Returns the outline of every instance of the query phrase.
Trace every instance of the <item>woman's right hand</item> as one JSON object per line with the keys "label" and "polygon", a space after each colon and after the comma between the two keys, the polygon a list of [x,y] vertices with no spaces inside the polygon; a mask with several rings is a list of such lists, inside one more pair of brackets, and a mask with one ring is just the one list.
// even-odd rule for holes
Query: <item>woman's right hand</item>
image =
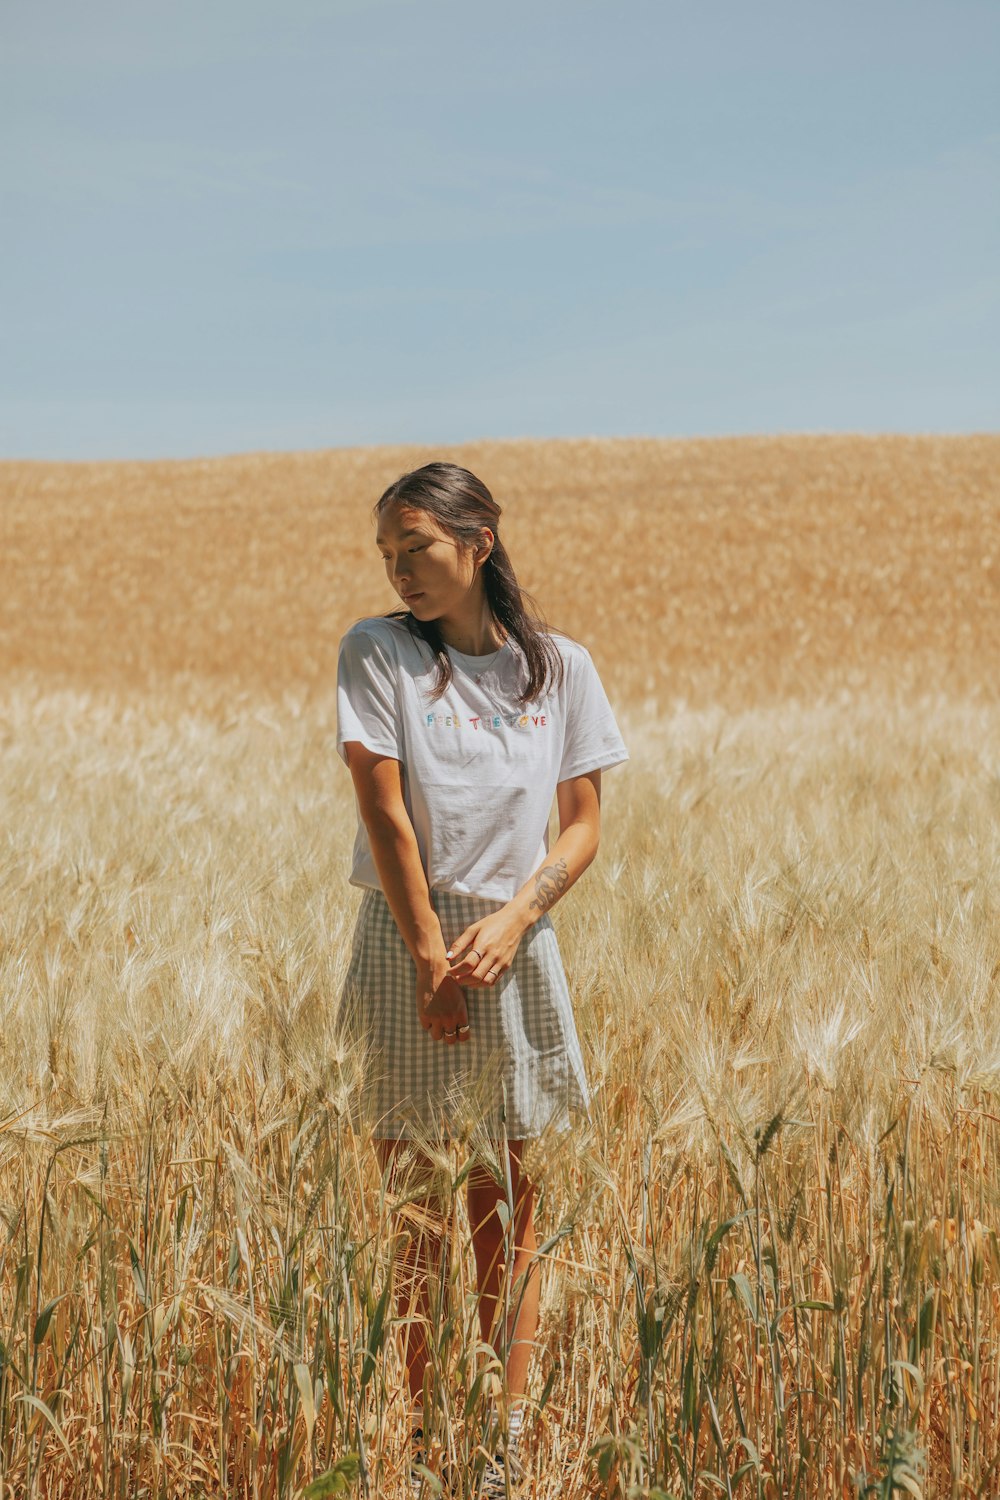
{"label": "woman's right hand", "polygon": [[[470,1030],[466,1000],[462,987],[449,973],[447,961],[442,969],[418,969],[416,992],[418,1016],[424,1029],[430,1031],[434,1040],[442,1040],[448,1045],[469,1041]],[[458,1033],[462,1027],[460,1034],[445,1035],[446,1032]]]}

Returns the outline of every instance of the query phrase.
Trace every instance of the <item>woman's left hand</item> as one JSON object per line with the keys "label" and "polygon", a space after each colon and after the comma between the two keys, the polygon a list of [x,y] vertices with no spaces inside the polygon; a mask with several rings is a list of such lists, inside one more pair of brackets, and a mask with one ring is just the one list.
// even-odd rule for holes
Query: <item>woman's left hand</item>
{"label": "woman's left hand", "polygon": [[452,961],[451,974],[461,986],[494,987],[512,964],[521,938],[526,930],[524,922],[507,905],[470,924],[450,945],[447,955]]}

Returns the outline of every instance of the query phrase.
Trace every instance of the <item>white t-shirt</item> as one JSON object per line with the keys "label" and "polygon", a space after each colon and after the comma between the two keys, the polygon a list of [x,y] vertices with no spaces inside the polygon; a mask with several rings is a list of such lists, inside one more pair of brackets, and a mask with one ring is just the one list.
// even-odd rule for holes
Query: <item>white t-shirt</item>
{"label": "white t-shirt", "polygon": [[[509,637],[496,655],[470,656],[447,647],[454,673],[452,682],[436,703],[428,695],[438,674],[432,649],[401,620],[376,615],[354,623],[340,642],[337,689],[337,749],[346,764],[345,741],[355,741],[402,762],[405,805],[413,826],[429,887],[509,901],[543,863],[549,847],[548,824],[557,782],[628,760],[628,754],[588,649],[564,636],[551,635],[565,663],[563,685],[523,708],[513,696],[528,676],[522,649]],[[382,889],[360,810],[349,883]]]}

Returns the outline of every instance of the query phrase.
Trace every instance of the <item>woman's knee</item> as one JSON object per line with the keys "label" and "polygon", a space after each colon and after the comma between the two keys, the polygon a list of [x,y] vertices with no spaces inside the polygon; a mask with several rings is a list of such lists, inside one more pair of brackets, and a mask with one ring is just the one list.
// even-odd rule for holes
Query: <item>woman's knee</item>
{"label": "woman's knee", "polygon": [[381,1139],[376,1138],[374,1142],[381,1172],[384,1178],[388,1167],[387,1184],[392,1190],[410,1192],[420,1189],[430,1196],[446,1199],[450,1174],[439,1156],[432,1155],[409,1138]]}
{"label": "woman's knee", "polygon": [[441,1163],[415,1148],[409,1140],[376,1140],[376,1145],[380,1164],[387,1187],[399,1200],[390,1206],[397,1233],[403,1233],[403,1258],[416,1260],[420,1266],[436,1266],[444,1244],[449,1237],[453,1225],[455,1205],[448,1172],[442,1172]]}
{"label": "woman's knee", "polygon": [[[505,1236],[504,1216],[497,1212],[498,1204],[509,1208],[506,1182],[500,1185],[493,1175],[479,1165],[470,1172],[467,1184],[467,1198],[470,1221],[474,1238],[481,1241],[501,1241]],[[514,1206],[514,1236],[516,1245],[520,1245],[531,1231],[536,1186],[521,1167],[520,1154],[512,1145],[510,1162],[511,1172],[511,1188]]]}

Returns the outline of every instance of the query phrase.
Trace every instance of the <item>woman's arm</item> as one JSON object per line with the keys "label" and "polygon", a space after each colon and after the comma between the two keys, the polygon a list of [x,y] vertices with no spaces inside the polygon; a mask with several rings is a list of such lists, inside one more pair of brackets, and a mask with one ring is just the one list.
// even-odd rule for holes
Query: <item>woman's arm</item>
{"label": "woman's arm", "polygon": [[601,771],[595,771],[557,783],[557,802],[560,824],[559,836],[542,865],[503,908],[467,928],[451,951],[457,954],[467,949],[483,956],[477,964],[464,960],[451,969],[461,985],[480,984],[491,986],[511,964],[521,937],[562,896],[592,862],[599,846]]}
{"label": "woman's arm", "polygon": [[374,753],[359,741],[346,741],[345,750],[375,864],[386,900],[417,970],[416,1000],[422,1024],[434,1037],[452,1045],[457,1039],[452,1033],[460,1025],[466,1028],[457,1041],[469,1040],[466,1000],[452,975],[439,920],[432,904],[414,828],[407,812],[403,794],[401,761]]}
{"label": "woman's arm", "polygon": [[559,782],[556,789],[560,832],[544,863],[525,884],[510,903],[523,921],[525,930],[536,922],[575,882],[596,856],[600,837],[601,770]]}
{"label": "woman's arm", "polygon": [[445,944],[437,914],[431,904],[427,879],[421,860],[416,835],[404,802],[401,761],[376,754],[358,741],[348,741],[345,748],[363,822],[368,832],[372,855],[386,899],[414,962],[428,966],[438,960],[446,970]]}

